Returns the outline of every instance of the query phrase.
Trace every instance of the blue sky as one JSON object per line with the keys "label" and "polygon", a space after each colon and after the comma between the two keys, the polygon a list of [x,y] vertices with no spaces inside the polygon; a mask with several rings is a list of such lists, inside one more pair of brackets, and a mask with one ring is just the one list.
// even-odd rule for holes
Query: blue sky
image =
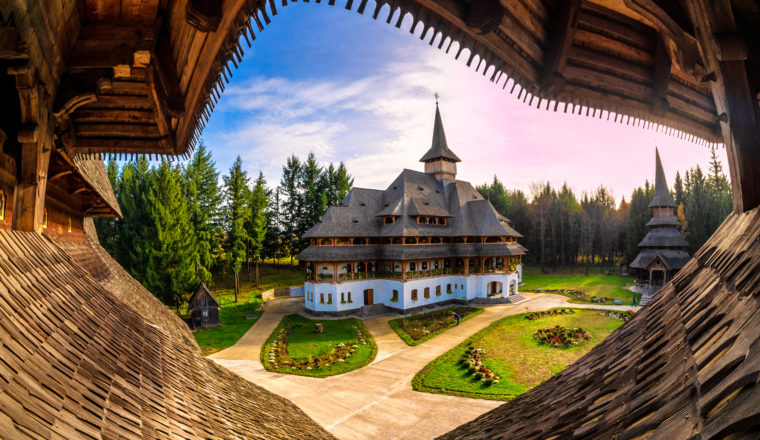
{"label": "blue sky", "polygon": [[[221,172],[225,174],[238,153],[251,177],[263,171],[271,186],[279,182],[282,163],[292,153],[304,158],[312,150],[322,163],[345,161],[358,186],[384,189],[403,168],[423,170],[418,160],[430,146],[434,111],[433,92],[441,94],[440,106],[449,145],[462,159],[458,177],[476,184],[490,181],[496,174],[507,186],[528,191],[532,182],[547,181],[558,186],[566,181],[576,192],[591,191],[602,184],[611,189],[618,199],[654,176],[654,147],[659,146],[669,183],[673,182],[675,172],[699,165],[707,169],[710,150],[659,133],[575,115],[570,116],[529,107],[464,64],[468,54],[455,61],[456,44],[449,55],[437,49],[409,34],[410,20],[406,20],[400,29],[370,17],[375,5],[369,4],[364,16],[338,6],[301,2],[278,8],[278,14],[257,38],[232,78],[203,134],[204,143],[210,148]],[[726,169],[724,148],[718,152]]]}

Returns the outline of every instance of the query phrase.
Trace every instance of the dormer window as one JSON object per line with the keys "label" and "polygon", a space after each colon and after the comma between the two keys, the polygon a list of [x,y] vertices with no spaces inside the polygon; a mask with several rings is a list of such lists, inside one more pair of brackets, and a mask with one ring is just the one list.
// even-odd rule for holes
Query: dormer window
{"label": "dormer window", "polygon": [[395,218],[397,217],[390,215],[392,216],[385,216],[384,219],[384,224],[391,224],[395,223]]}

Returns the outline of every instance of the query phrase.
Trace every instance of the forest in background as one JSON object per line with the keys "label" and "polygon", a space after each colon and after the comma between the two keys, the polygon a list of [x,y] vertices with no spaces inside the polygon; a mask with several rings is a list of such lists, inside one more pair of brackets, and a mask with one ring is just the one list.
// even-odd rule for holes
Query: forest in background
{"label": "forest in background", "polygon": [[[601,266],[612,272],[618,264],[629,264],[639,252],[638,244],[647,233],[646,223],[652,218],[652,211],[648,206],[654,195],[654,187],[647,179],[642,186],[635,189],[627,201],[624,196],[619,206],[608,189],[602,186],[592,193],[577,194],[565,184],[557,190],[548,183],[532,184],[529,195],[519,190],[508,190],[495,176],[492,183],[477,186],[477,190],[490,201],[497,211],[512,221],[514,228],[525,237],[519,241],[529,250],[526,261],[540,266],[544,273],[564,268]],[[730,183],[713,148],[709,170],[707,174],[698,166],[686,171],[683,176],[677,171],[671,193],[677,205],[676,217],[681,223],[681,231],[689,245],[688,251],[691,255],[703,245],[731,211],[732,199]]]}
{"label": "forest in background", "polygon": [[[201,281],[211,283],[212,274],[234,275],[236,296],[239,289],[239,275],[243,270],[259,284],[258,265],[265,259],[293,258],[308,245],[300,236],[318,222],[328,207],[339,203],[353,186],[353,179],[343,163],[322,167],[312,152],[303,160],[293,155],[286,160],[279,185],[268,185],[261,171],[255,179],[248,175],[239,156],[221,180],[211,153],[202,144],[186,164],[161,163],[153,166],[144,158],[120,166],[114,161],[108,161],[107,171],[123,214],[122,219],[95,219],[101,244],[130,273],[167,305],[179,308]],[[533,183],[528,194],[520,190],[509,190],[495,177],[491,183],[477,186],[477,190],[525,237],[519,240],[529,251],[525,263],[539,265],[544,273],[569,268],[600,266],[611,272],[620,264],[631,262],[638,252],[638,244],[646,233],[646,224],[652,215],[648,206],[655,188],[647,181],[618,205],[610,192],[602,186],[592,193],[577,194],[565,184],[557,190],[548,183]],[[703,244],[731,211],[731,188],[714,150],[710,168],[705,174],[699,166],[677,175],[671,193],[678,205],[677,217],[692,254]]]}

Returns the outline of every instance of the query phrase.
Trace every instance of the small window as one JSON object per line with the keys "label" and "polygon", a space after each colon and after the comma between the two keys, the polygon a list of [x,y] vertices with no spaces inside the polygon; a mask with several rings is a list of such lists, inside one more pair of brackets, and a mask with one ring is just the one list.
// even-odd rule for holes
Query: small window
{"label": "small window", "polygon": [[427,261],[423,261],[421,264],[421,270],[427,270],[428,268],[428,263]]}
{"label": "small window", "polygon": [[415,271],[416,269],[416,263],[414,262],[410,262],[409,265],[409,270],[411,271]]}
{"label": "small window", "polygon": [[205,310],[202,310],[201,314],[203,318],[208,318],[208,310],[204,309]]}
{"label": "small window", "polygon": [[328,304],[332,304],[333,303],[332,300],[332,294],[330,294],[332,293],[328,294]]}
{"label": "small window", "polygon": [[399,297],[398,290],[392,290],[392,296],[391,301],[393,302],[397,302],[399,301]]}
{"label": "small window", "polygon": [[447,293],[452,293],[451,284],[447,284],[447,289],[446,287]]}
{"label": "small window", "polygon": [[350,290],[348,293],[347,291],[347,301],[348,303],[352,303],[351,294]]}
{"label": "small window", "polygon": [[430,298],[430,289],[429,287],[425,287],[424,292],[424,296],[426,299]]}
{"label": "small window", "polygon": [[343,292],[341,292],[341,304],[344,304],[345,302],[345,293]]}
{"label": "small window", "polygon": [[360,203],[360,206],[365,207],[366,205],[366,203],[362,203],[364,202]]}
{"label": "small window", "polygon": [[437,286],[436,287],[436,296],[440,296],[442,292],[441,291],[441,286],[439,285]]}
{"label": "small window", "polygon": [[324,304],[324,293],[320,293],[320,304]]}
{"label": "small window", "polygon": [[413,289],[411,292],[411,300],[413,301],[417,301],[418,299],[418,293],[417,289]]}

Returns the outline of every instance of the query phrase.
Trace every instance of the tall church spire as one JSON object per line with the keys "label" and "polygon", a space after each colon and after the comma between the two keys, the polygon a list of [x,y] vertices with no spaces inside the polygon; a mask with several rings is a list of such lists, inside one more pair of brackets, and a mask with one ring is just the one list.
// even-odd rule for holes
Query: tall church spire
{"label": "tall church spire", "polygon": [[655,190],[653,199],[649,205],[650,208],[659,207],[669,207],[674,208],[677,206],[670,193],[666,180],[658,150],[656,147],[656,167]]}
{"label": "tall church spire", "polygon": [[420,160],[422,162],[427,162],[435,160],[444,159],[453,162],[462,162],[448,147],[439,108],[436,102],[436,109],[432,143],[431,147]]}
{"label": "tall church spire", "polygon": [[432,174],[443,186],[446,181],[451,181],[455,180],[456,174],[456,163],[462,161],[449,148],[446,139],[438,104],[436,101],[436,109],[433,133],[432,144],[430,148],[420,160],[425,163],[425,173]]}

